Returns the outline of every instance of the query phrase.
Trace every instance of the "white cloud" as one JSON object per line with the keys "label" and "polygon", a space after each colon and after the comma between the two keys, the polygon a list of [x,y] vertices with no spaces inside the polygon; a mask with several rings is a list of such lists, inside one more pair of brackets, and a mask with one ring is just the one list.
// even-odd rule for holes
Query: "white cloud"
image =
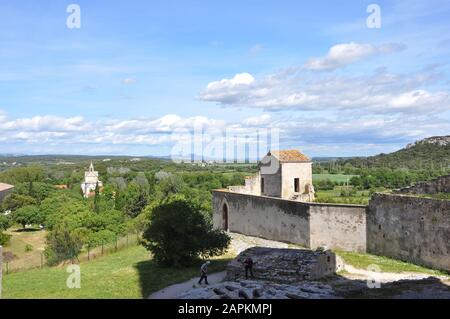
{"label": "white cloud", "polygon": [[310,59],[303,67],[305,70],[324,71],[331,71],[358,61],[371,56],[379,54],[384,54],[401,51],[405,49],[404,45],[395,43],[389,44],[385,44],[378,46],[374,46],[370,44],[362,44],[351,42],[350,43],[338,44],[330,48],[326,56],[324,57]]}
{"label": "white cloud", "polygon": [[357,76],[343,76],[304,72],[290,68],[275,74],[270,74],[260,79],[255,79],[252,75],[245,84],[236,77],[230,80],[223,80],[210,83],[200,95],[200,99],[206,101],[213,101],[225,106],[257,108],[274,111],[287,109],[296,110],[323,111],[350,111],[354,113],[376,112],[432,114],[448,110],[450,106],[450,92],[443,90],[436,90],[435,85],[444,78],[438,72],[437,68],[429,68],[412,74],[393,74],[384,69],[377,69],[374,73]]}
{"label": "white cloud", "polygon": [[[31,118],[11,119],[6,116],[0,119],[0,127],[3,132],[7,124],[7,133],[0,136],[0,145],[3,152],[16,152],[19,148],[27,152],[31,150],[36,153],[82,153],[97,154],[106,150],[111,154],[130,154],[133,150],[140,149],[140,154],[145,154],[149,147],[158,147],[167,150],[166,154],[170,153],[171,146],[182,140],[186,140],[186,134],[198,129],[212,135],[229,130],[241,136],[252,136],[258,129],[280,129],[281,147],[299,147],[309,152],[332,155],[334,151],[348,154],[359,149],[350,146],[357,145],[363,153],[363,144],[373,144],[372,152],[383,149],[383,144],[400,147],[425,136],[447,134],[450,130],[450,122],[435,116],[431,117],[407,116],[392,114],[369,114],[352,117],[326,117],[319,115],[284,115],[280,113],[262,113],[245,119],[227,122],[222,120],[198,116],[184,118],[173,114],[169,114],[156,119],[103,120],[89,121],[79,117],[66,118],[51,116],[36,116]],[[409,100],[409,95],[405,98],[406,104],[417,103],[413,93],[413,99]],[[242,137],[239,141],[246,140]]]}
{"label": "white cloud", "polygon": [[122,82],[124,85],[128,85],[135,84],[137,82],[136,79],[132,78],[126,78],[122,80]]}

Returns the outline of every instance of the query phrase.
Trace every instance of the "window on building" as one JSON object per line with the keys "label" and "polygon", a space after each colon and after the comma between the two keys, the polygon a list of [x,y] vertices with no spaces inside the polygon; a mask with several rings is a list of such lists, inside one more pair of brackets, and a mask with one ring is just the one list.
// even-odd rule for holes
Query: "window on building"
{"label": "window on building", "polygon": [[294,192],[298,193],[300,190],[300,183],[299,178],[295,178],[294,181]]}
{"label": "window on building", "polygon": [[261,193],[264,193],[264,178],[261,178]]}

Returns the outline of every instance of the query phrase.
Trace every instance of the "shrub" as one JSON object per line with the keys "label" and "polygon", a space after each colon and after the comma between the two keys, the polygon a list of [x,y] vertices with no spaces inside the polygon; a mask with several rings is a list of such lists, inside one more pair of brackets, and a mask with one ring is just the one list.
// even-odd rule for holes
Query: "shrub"
{"label": "shrub", "polygon": [[45,254],[47,261],[47,265],[55,265],[60,263],[60,262],[69,260],[74,261],[77,257],[80,252],[83,245],[83,237],[81,231],[72,229],[66,222],[62,222],[56,226],[53,230],[48,233],[46,240],[47,245],[45,250]]}
{"label": "shrub", "polygon": [[6,246],[8,245],[11,238],[11,235],[5,234],[1,232],[0,233],[0,245],[2,246]]}
{"label": "shrub", "polygon": [[33,251],[33,246],[31,244],[27,244],[25,247],[25,252],[29,252]]}
{"label": "shrub", "polygon": [[179,199],[175,199],[156,206],[151,210],[148,225],[144,231],[142,243],[153,255],[156,261],[163,264],[177,266],[189,263],[199,257],[205,258],[220,255],[225,251],[230,242],[230,238],[225,232],[213,229],[212,225],[201,211],[185,200]]}

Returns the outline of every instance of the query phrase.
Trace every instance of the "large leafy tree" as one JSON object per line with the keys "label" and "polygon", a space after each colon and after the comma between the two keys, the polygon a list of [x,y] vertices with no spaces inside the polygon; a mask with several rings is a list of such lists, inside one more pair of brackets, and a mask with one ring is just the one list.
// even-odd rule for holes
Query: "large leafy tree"
{"label": "large leafy tree", "polygon": [[199,257],[205,258],[222,254],[228,247],[230,240],[229,236],[224,232],[219,230],[213,229],[212,225],[201,211],[184,199],[177,198],[173,198],[153,207],[149,215],[148,225],[144,231],[143,236],[143,245],[152,253],[154,257],[159,263],[168,264],[176,266],[189,263]]}
{"label": "large leafy tree", "polygon": [[22,207],[30,205],[34,205],[38,202],[32,197],[27,195],[23,195],[15,192],[5,197],[3,203],[2,203],[4,211],[14,211]]}
{"label": "large leafy tree", "polygon": [[33,205],[28,205],[30,206],[25,206],[21,208],[20,208],[12,213],[12,217],[14,222],[19,224],[22,225],[23,229],[25,229],[26,225],[35,224],[39,224],[43,222],[42,215],[41,215],[38,207]]}

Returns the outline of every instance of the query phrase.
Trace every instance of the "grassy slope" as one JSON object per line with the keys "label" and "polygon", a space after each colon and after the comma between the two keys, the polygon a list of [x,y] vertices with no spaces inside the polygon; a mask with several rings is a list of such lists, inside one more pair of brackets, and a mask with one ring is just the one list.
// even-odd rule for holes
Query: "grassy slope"
{"label": "grassy slope", "polygon": [[[6,233],[12,235],[9,245],[4,248],[5,252],[10,252],[15,255],[15,259],[11,261],[9,269],[11,270],[31,268],[40,266],[41,260],[41,254],[45,247],[45,238],[46,232],[44,231],[28,229],[25,232],[20,229],[14,228],[7,231]],[[32,246],[32,251],[26,252],[25,248],[27,244]]]}
{"label": "grassy slope", "polygon": [[[3,298],[9,298],[129,298],[145,298],[151,293],[172,284],[187,280],[198,275],[199,264],[188,268],[180,268],[160,267],[153,262],[144,248],[140,246],[135,246],[89,262],[81,263],[81,289],[68,289],[65,284],[69,275],[63,267],[32,270],[11,274],[4,276],[4,283]],[[210,272],[223,271],[231,256],[224,255],[212,261]]]}
{"label": "grassy slope", "polygon": [[358,253],[341,251],[337,251],[336,254],[343,258],[344,262],[356,268],[363,269],[367,269],[371,265],[375,265],[379,267],[383,272],[390,272],[395,273],[408,272],[423,273],[433,275],[448,275],[443,272],[400,261],[386,257],[378,256],[375,255]]}

